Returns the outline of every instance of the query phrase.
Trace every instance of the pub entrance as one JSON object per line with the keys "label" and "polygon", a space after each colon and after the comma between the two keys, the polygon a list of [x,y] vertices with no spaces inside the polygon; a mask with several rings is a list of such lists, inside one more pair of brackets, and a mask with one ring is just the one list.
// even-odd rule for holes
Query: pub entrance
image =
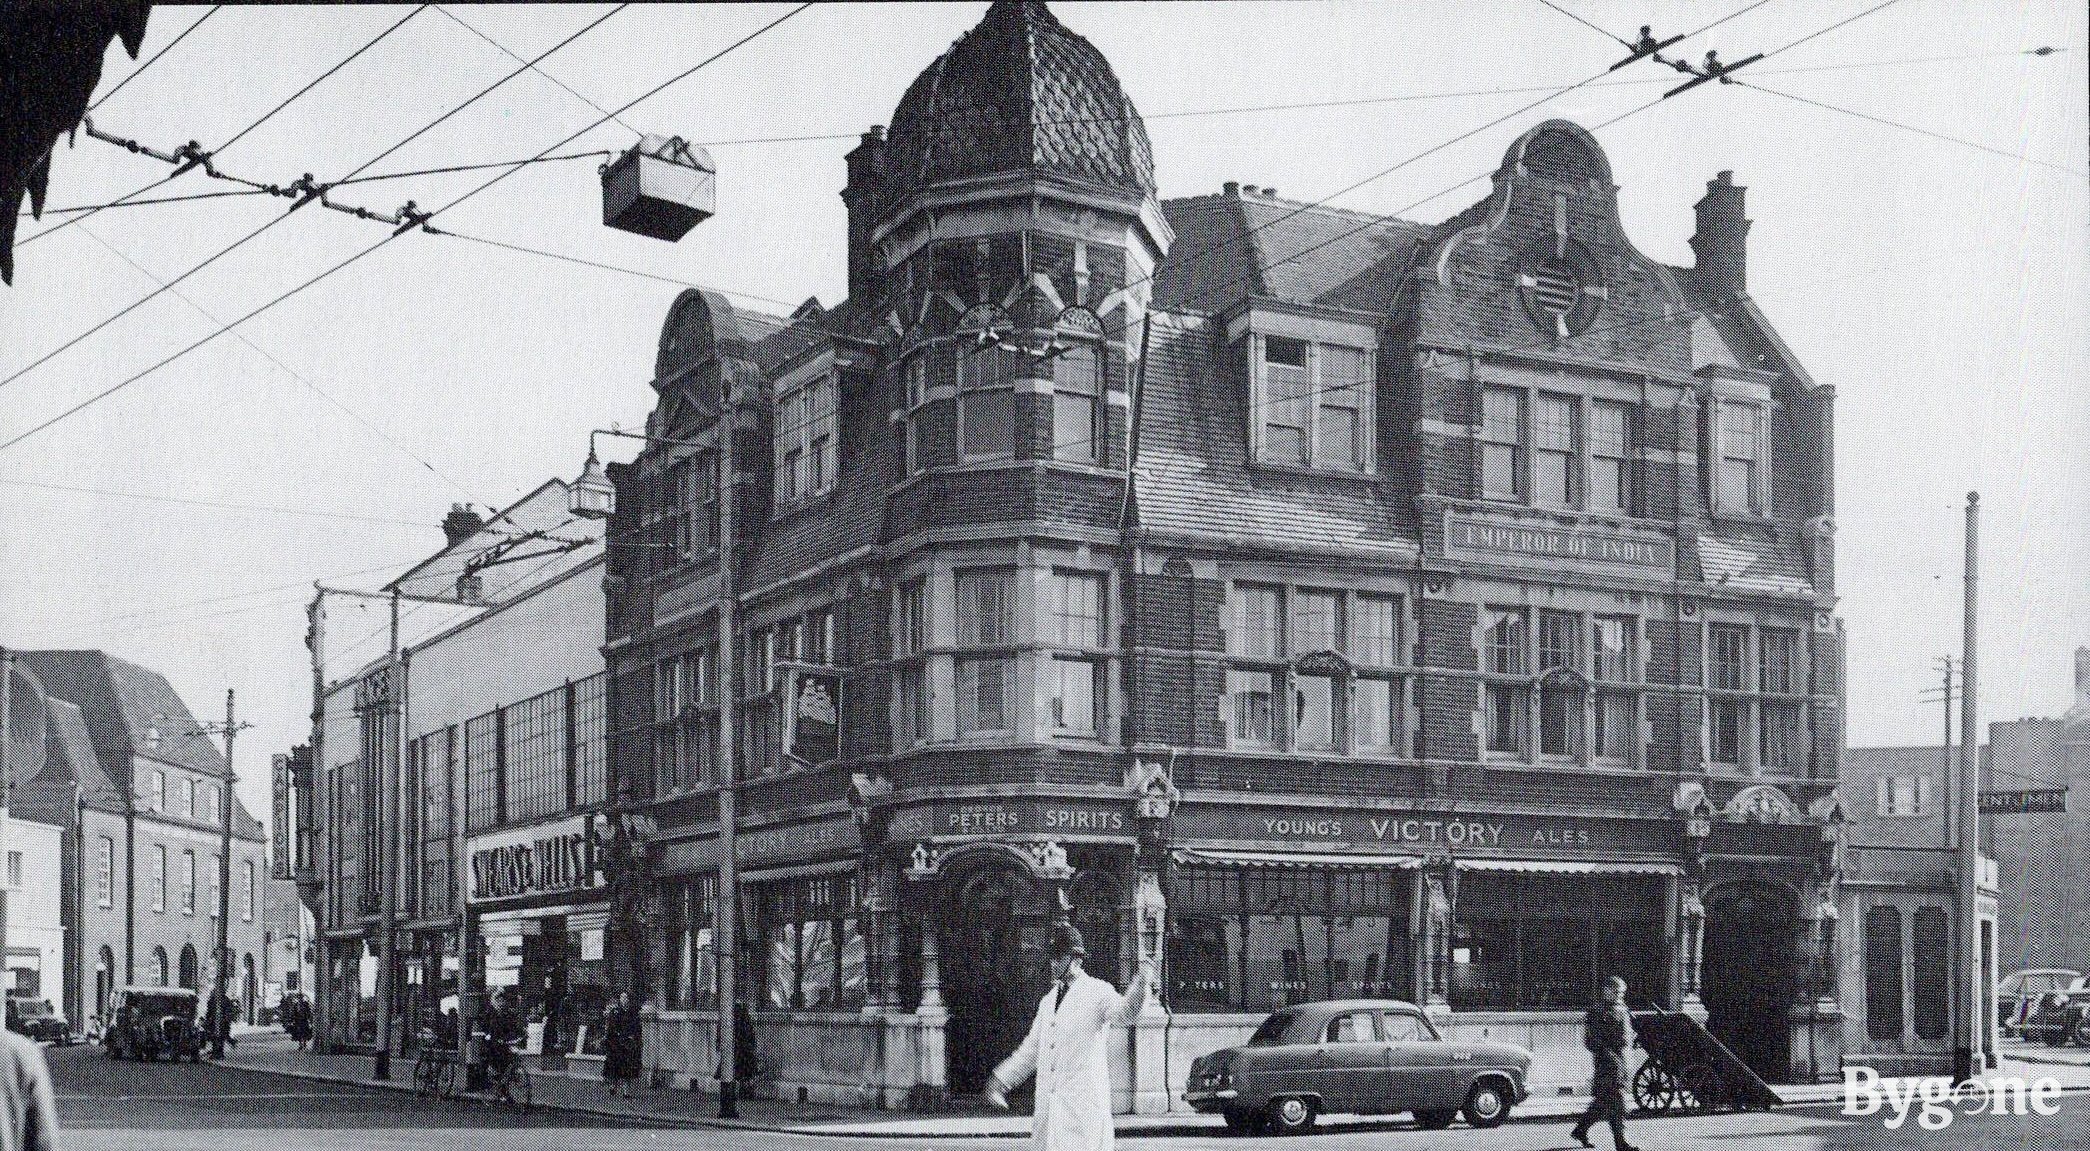
{"label": "pub entrance", "polygon": [[941,904],[941,984],[948,1012],[946,1040],[948,1084],[954,1094],[978,1094],[995,1066],[1021,1043],[1034,1016],[1037,1003],[1050,981],[1048,965],[1037,944],[1043,929],[1042,903],[1030,878],[1018,867],[992,860],[945,878],[947,897]]}
{"label": "pub entrance", "polygon": [[1796,950],[1797,932],[1793,893],[1779,886],[1745,882],[1714,888],[1705,899],[1701,993],[1708,1015],[1707,1028],[1764,1080],[1776,1083],[1789,1079],[1791,1038],[1790,1008],[1803,967]]}

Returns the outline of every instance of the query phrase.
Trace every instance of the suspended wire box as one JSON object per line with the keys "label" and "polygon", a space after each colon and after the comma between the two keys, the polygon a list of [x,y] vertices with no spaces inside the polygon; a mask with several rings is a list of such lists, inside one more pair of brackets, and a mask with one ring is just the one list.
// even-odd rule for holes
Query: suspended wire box
{"label": "suspended wire box", "polygon": [[708,152],[677,137],[649,135],[601,169],[604,223],[610,227],[657,239],[676,241],[715,212],[716,166]]}

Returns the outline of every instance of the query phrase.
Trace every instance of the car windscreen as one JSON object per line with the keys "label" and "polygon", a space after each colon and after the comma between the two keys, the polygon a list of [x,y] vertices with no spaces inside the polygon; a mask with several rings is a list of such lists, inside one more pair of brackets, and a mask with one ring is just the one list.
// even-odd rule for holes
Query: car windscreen
{"label": "car windscreen", "polygon": [[129,1004],[135,1012],[155,1017],[169,1015],[193,1015],[194,1001],[185,997],[169,996],[134,996]]}
{"label": "car windscreen", "polygon": [[1247,1042],[1248,1046],[1269,1046],[1283,1043],[1285,1035],[1295,1017],[1295,1012],[1283,1011],[1271,1015],[1260,1025]]}
{"label": "car windscreen", "polygon": [[11,1004],[25,1017],[38,1017],[52,1015],[54,1010],[49,1001],[39,1000],[17,1000]]}

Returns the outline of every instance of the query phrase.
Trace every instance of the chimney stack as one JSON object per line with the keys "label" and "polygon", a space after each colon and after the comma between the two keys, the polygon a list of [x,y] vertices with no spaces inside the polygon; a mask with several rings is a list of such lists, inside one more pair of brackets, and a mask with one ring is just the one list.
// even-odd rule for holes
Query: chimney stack
{"label": "chimney stack", "polygon": [[861,135],[860,144],[846,156],[847,183],[841,194],[847,210],[847,276],[849,297],[861,301],[867,298],[879,273],[871,242],[872,227],[881,197],[883,154],[886,145],[883,125],[875,125]]}
{"label": "chimney stack", "polygon": [[2078,705],[2090,705],[2090,647],[2078,647],[2075,652],[2075,686]]}
{"label": "chimney stack", "polygon": [[1696,231],[1690,242],[1695,254],[1697,270],[1711,281],[1722,296],[1737,296],[1746,292],[1746,236],[1751,223],[1745,216],[1745,187],[1733,183],[1732,172],[1722,170],[1707,186],[1706,194],[1696,205]]}
{"label": "chimney stack", "polygon": [[455,503],[441,525],[449,547],[454,547],[478,532],[486,525],[484,519],[467,504]]}

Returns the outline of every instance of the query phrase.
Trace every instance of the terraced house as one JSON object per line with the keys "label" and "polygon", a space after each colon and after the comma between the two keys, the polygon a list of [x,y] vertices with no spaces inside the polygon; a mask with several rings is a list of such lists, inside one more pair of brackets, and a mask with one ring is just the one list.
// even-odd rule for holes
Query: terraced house
{"label": "terraced house", "polygon": [[[1408,222],[1291,201],[1252,186],[1163,201],[1140,117],[1101,54],[1039,3],[1001,3],[925,71],[847,159],[848,300],[773,317],[686,292],[663,325],[645,453],[619,469],[607,564],[612,781],[618,807],[645,842],[621,878],[635,898],[610,938],[654,1002],[647,1058],[672,1080],[712,1085],[721,692],[736,685],[743,970],[763,1064],[756,1091],[895,1107],[973,1090],[1017,1041],[1046,980],[1043,941],[1059,914],[1083,929],[1091,969],[1122,983],[1143,947],[1163,955],[1165,988],[1114,1057],[1120,1109],[1176,1107],[1191,1058],[1244,1038],[1271,1008],[1304,999],[1378,994],[1423,1003],[1450,1034],[1507,1038],[1537,1050],[1540,1091],[1586,1078],[1577,1012],[1600,974],[1622,973],[1641,999],[1698,1013],[1770,1080],[1834,1074],[1841,1017],[1833,995],[1841,686],[1830,511],[1833,392],[1797,363],[1747,294],[1744,189],[1720,172],[1697,205],[1693,267],[1651,261],[1625,235],[1605,153],[1581,127],[1554,120],[1509,140],[1487,197],[1440,224]],[[718,495],[734,493],[732,548],[721,549]]]}

